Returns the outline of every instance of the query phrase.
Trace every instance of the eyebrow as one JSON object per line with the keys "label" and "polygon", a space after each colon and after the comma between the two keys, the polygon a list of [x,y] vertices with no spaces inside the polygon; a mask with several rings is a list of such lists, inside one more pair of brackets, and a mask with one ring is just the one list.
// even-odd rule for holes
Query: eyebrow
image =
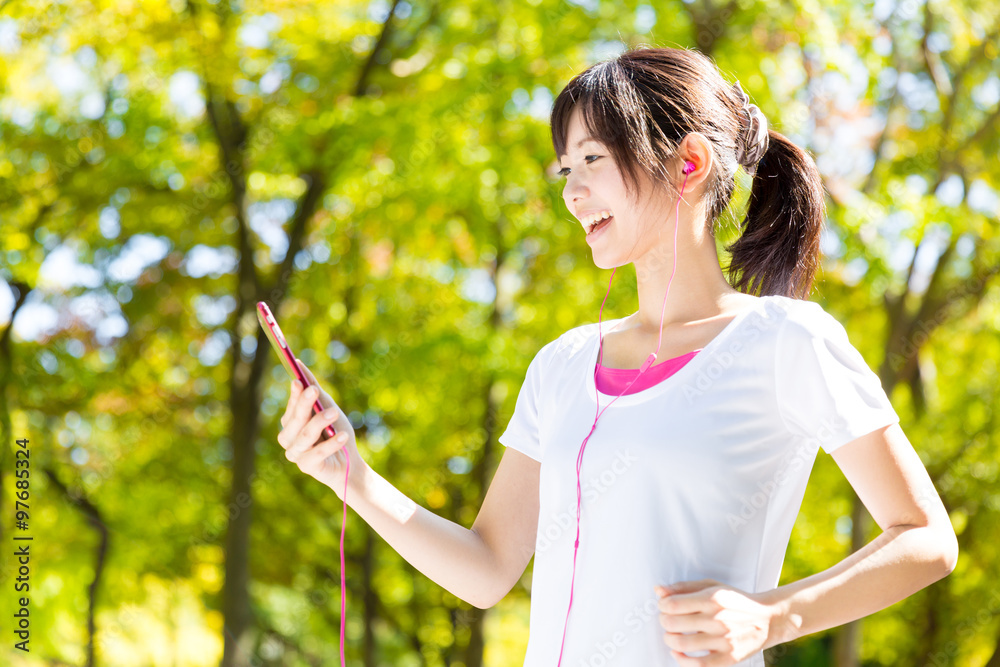
{"label": "eyebrow", "polygon": [[[582,145],[588,142],[593,142],[597,143],[598,141],[597,139],[591,136],[587,136],[582,139],[576,144],[575,148],[579,149]],[[566,155],[566,153],[564,153],[558,157],[560,157],[560,159]]]}

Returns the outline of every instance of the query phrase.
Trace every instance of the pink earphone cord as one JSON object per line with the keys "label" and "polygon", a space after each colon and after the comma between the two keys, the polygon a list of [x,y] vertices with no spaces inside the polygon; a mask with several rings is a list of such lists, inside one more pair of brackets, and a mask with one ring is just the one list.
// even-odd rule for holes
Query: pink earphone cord
{"label": "pink earphone cord", "polygon": [[[558,665],[561,665],[570,611],[572,607],[577,555],[579,545],[581,506],[581,488],[580,477],[584,450],[589,439],[596,428],[597,422],[604,411],[622,396],[628,389],[655,361],[662,342],[662,327],[666,301],[676,268],[677,230],[679,226],[679,204],[685,188],[689,172],[694,168],[693,163],[685,162],[684,179],[681,190],[678,196],[675,212],[675,225],[673,247],[673,265],[661,311],[661,318],[659,336],[657,348],[643,363],[638,374],[604,409],[600,409],[599,395],[596,384],[597,380],[597,365],[594,370],[595,390],[598,410],[593,424],[590,431],[583,441],[576,462],[577,488],[576,537],[574,545],[574,554],[569,603],[560,650]],[[609,295],[616,268],[612,272],[608,290],[602,303],[599,318],[599,364],[603,349],[603,337],[600,329],[604,306]]]}

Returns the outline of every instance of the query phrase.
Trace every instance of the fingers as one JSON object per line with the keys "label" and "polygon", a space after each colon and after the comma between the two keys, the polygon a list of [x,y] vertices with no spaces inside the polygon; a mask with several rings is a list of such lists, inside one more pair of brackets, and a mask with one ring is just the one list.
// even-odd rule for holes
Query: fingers
{"label": "fingers", "polygon": [[692,634],[684,634],[664,633],[664,643],[675,651],[687,653],[698,651],[725,651],[731,649],[726,638],[715,635],[711,635],[699,632]]}
{"label": "fingers", "polygon": [[319,390],[319,394],[318,398],[323,408],[328,408],[333,406],[334,402],[330,396],[324,391],[315,377],[311,372],[301,361],[297,359],[296,362],[306,378],[310,386],[316,386]]}
{"label": "fingers", "polygon": [[303,390],[301,383],[297,380],[291,380],[291,386],[289,400],[284,413],[280,419],[280,423],[284,427],[290,418],[293,411],[293,407]]}
{"label": "fingers", "polygon": [[[296,363],[310,384],[304,388],[299,380],[292,380],[288,403],[280,421],[283,430],[278,434],[278,442],[286,451],[286,455],[291,461],[293,456],[297,457],[314,445],[325,427],[335,423],[339,419],[341,412],[333,401],[319,386],[313,374],[300,360],[296,359]],[[314,416],[314,406],[317,402],[330,413],[330,418]]]}
{"label": "fingers", "polygon": [[334,407],[312,417],[298,432],[294,439],[286,449],[286,458],[291,461],[297,462],[301,456],[315,445],[325,427],[335,422],[339,416],[339,412]]}
{"label": "fingers", "polygon": [[319,396],[320,390],[316,385],[312,385],[303,390],[299,397],[292,416],[292,423],[298,423],[303,424],[310,418],[313,413],[313,406]]}
{"label": "fingers", "polygon": [[305,472],[314,468],[325,459],[339,451],[345,447],[348,440],[346,432],[341,432],[334,437],[324,441],[307,450],[298,457],[295,462],[301,470]]}
{"label": "fingers", "polygon": [[709,633],[724,633],[725,629],[723,624],[706,613],[698,613],[679,615],[660,613],[659,620],[662,628],[669,633],[704,632]]}
{"label": "fingers", "polygon": [[665,593],[674,595],[679,594],[686,594],[699,591],[710,587],[721,586],[720,582],[713,579],[701,579],[703,580],[675,582],[666,587],[657,587],[665,589]]}
{"label": "fingers", "polygon": [[714,595],[717,589],[702,589],[704,590],[689,593],[673,594],[660,598],[657,604],[659,610],[664,613],[682,615],[719,609],[719,605]]}
{"label": "fingers", "polygon": [[299,392],[296,397],[290,398],[285,414],[282,418],[283,429],[278,436],[278,443],[287,450],[294,440],[296,440],[299,433],[306,424],[313,413],[312,407],[319,393],[318,387],[312,386]]}

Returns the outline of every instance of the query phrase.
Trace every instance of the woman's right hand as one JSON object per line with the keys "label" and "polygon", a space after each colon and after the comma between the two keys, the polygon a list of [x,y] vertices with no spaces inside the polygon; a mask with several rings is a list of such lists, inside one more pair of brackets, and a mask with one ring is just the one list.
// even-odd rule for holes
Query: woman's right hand
{"label": "woman's right hand", "polygon": [[[304,390],[298,381],[292,381],[290,397],[285,412],[280,421],[283,427],[277,437],[279,444],[286,450],[286,458],[297,464],[300,470],[332,488],[339,497],[343,499],[346,477],[350,476],[351,484],[363,474],[367,466],[357,451],[354,429],[348,418],[327,393],[321,389],[314,376],[302,362],[295,359],[312,386]],[[331,424],[338,435],[327,440],[323,430]],[[325,411],[314,415],[312,407],[318,398]],[[345,453],[350,457],[350,473],[347,472]]]}

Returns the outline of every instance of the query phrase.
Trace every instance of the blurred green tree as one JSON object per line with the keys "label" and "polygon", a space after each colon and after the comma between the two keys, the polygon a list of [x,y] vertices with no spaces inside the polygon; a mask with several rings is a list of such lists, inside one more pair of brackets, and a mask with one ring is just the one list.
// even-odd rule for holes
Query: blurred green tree
{"label": "blurred green tree", "polygon": [[[409,496],[450,520],[471,526],[500,456],[497,438],[509,417],[528,362],[545,341],[596,316],[602,280],[561,199],[547,123],[552,98],[573,74],[636,43],[699,48],[742,84],[776,127],[815,155],[830,195],[824,266],[814,297],[839,318],[881,378],[952,514],[963,552],[953,575],[877,615],[769,651],[775,665],[1000,665],[997,516],[998,239],[999,148],[998,8],[978,2],[897,3],[637,2],[531,0],[521,3],[376,2],[7,0],[0,4],[0,115],[0,296],[11,316],[0,337],[0,421],[6,444],[21,436],[32,440],[32,529],[36,535],[31,654],[13,651],[14,664],[329,664],[338,651],[340,502],[286,461],[275,439],[289,386],[253,319],[254,301],[269,300],[295,348],[353,420],[365,459]],[[352,664],[519,665],[526,645],[530,573],[493,611],[475,610],[419,574],[349,512],[347,535],[347,655]],[[781,581],[793,581],[831,565],[874,536],[869,517],[829,457],[819,456],[789,548]],[[12,444],[0,448],[3,534],[12,531]],[[611,294],[608,317],[632,312],[636,296],[627,276]],[[747,184],[743,181],[720,244],[736,235]],[[2,577],[9,586],[11,554],[4,550]],[[6,594],[0,602],[5,619],[15,602]]]}

